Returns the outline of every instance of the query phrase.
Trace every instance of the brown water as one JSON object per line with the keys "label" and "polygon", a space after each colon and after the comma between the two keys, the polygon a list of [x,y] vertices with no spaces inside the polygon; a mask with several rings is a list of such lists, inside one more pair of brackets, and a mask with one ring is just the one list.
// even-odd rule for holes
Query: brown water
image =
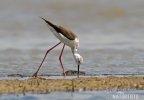
{"label": "brown water", "polygon": [[[6,76],[12,74],[19,73],[28,76],[32,75],[38,66],[47,49],[59,42],[53,35],[49,30],[46,25],[39,17],[43,17],[57,24],[67,26],[72,30],[77,33],[80,39],[80,45],[79,50],[80,54],[84,57],[84,62],[81,66],[81,70],[86,72],[87,75],[104,74],[144,74],[144,45],[143,47],[144,41],[144,0],[118,0],[120,1],[112,0],[76,0],[78,1],[70,0],[32,0],[1,0],[0,3],[0,77]],[[58,59],[59,54],[62,47],[60,46],[51,52],[49,56],[46,60],[40,72],[41,75],[61,75],[62,71]],[[71,53],[70,49],[67,47],[64,53],[63,58],[63,62],[66,70],[76,70],[77,68]]]}

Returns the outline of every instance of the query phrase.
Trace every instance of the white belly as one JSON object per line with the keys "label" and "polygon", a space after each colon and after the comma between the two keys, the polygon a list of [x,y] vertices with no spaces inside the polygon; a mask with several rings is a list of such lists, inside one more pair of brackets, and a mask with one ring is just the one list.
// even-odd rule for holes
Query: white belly
{"label": "white belly", "polygon": [[79,43],[79,40],[77,38],[74,40],[70,40],[65,37],[64,36],[60,34],[60,38],[58,38],[59,40],[68,46],[72,48],[77,48]]}

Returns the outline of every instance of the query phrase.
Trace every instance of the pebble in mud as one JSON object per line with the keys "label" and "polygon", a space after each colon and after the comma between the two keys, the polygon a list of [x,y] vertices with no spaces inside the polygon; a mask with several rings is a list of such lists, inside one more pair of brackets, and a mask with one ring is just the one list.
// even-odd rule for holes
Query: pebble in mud
{"label": "pebble in mud", "polygon": [[[67,70],[69,71],[65,71],[65,74],[68,76],[74,76],[78,75],[78,71],[72,70]],[[81,75],[85,76],[85,72],[83,71],[79,71],[79,75]]]}
{"label": "pebble in mud", "polygon": [[21,74],[16,73],[18,74],[9,74],[8,77],[23,77],[23,75]]}

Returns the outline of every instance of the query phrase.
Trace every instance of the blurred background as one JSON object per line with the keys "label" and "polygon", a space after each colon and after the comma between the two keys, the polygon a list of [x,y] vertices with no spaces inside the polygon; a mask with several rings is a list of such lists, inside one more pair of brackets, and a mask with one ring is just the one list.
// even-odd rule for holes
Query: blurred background
{"label": "blurred background", "polygon": [[[81,70],[86,72],[88,74],[143,74],[144,72],[144,32],[144,0],[1,0],[0,3],[0,76],[4,76],[9,74],[18,73],[26,75],[31,75],[35,72],[47,49],[59,42],[48,29],[44,21],[39,18],[42,17],[56,24],[65,26],[77,33],[77,34],[80,39],[80,43],[79,52],[84,58],[84,62],[82,66],[81,65]],[[51,75],[60,75],[62,72],[58,59],[62,45],[51,52],[45,62],[41,70],[40,69],[40,74]],[[66,70],[76,70],[77,68],[72,55],[71,50],[67,47],[63,55],[63,62]]]}

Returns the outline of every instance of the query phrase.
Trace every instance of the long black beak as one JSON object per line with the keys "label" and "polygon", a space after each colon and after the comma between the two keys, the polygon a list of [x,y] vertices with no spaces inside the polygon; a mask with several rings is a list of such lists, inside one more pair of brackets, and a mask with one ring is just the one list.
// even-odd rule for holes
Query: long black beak
{"label": "long black beak", "polygon": [[79,79],[79,71],[80,65],[78,63],[78,74],[77,75]]}

